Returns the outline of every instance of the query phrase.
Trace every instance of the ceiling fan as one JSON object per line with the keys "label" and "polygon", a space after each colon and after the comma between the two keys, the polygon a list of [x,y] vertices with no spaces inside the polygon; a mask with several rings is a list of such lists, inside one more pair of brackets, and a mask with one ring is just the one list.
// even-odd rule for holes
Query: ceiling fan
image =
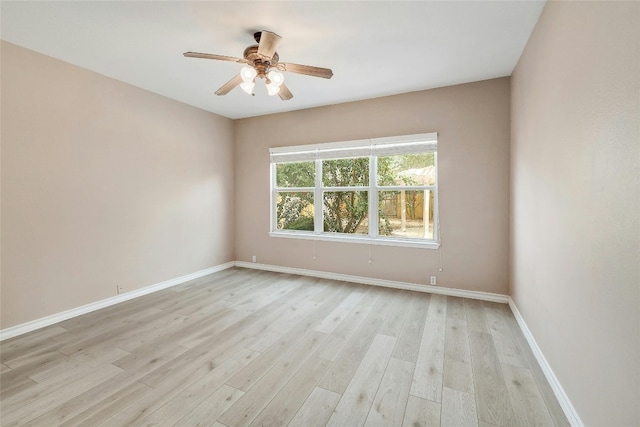
{"label": "ceiling fan", "polygon": [[249,46],[245,50],[242,58],[232,57],[221,55],[193,52],[185,52],[183,56],[188,57],[210,59],[227,61],[248,64],[241,69],[239,74],[235,76],[216,91],[216,95],[225,95],[238,85],[248,94],[254,95],[255,78],[265,79],[268,93],[271,96],[278,94],[282,100],[289,100],[294,96],[284,83],[282,71],[330,79],[333,75],[333,70],[319,67],[279,62],[279,56],[275,49],[282,38],[278,35],[269,31],[254,32],[254,39],[259,44]]}

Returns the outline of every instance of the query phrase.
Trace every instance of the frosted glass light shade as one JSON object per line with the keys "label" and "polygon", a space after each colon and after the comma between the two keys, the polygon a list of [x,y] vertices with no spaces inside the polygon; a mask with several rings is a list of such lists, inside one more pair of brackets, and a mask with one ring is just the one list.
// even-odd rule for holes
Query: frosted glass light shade
{"label": "frosted glass light shade", "polygon": [[267,76],[271,83],[279,87],[284,81],[284,75],[278,71],[272,70],[268,72]]}
{"label": "frosted glass light shade", "polygon": [[243,91],[250,95],[253,95],[253,90],[255,86],[255,83],[252,81],[244,81],[240,86]]}
{"label": "frosted glass light shade", "polygon": [[253,67],[245,66],[241,68],[240,74],[242,79],[245,83],[252,82],[255,78],[257,74],[256,70]]}
{"label": "frosted glass light shade", "polygon": [[269,96],[273,96],[279,93],[280,89],[280,86],[273,83],[270,83],[266,85],[268,93]]}

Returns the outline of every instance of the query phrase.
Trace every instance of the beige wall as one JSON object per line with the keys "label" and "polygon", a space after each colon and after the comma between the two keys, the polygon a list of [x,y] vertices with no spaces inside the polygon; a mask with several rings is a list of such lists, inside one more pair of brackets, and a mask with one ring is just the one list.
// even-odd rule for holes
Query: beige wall
{"label": "beige wall", "polygon": [[1,329],[116,295],[116,286],[121,285],[128,291],[177,277],[233,260],[233,122],[229,120],[8,43],[2,42],[2,131],[2,246],[2,304]]}
{"label": "beige wall", "polygon": [[[249,261],[254,254],[261,263],[426,284],[430,275],[437,275],[439,286],[500,293],[507,293],[508,267],[509,128],[510,91],[508,78],[485,81],[394,96],[236,121],[236,260]],[[374,246],[319,241],[315,243],[317,259],[313,259],[314,241],[269,237],[269,148],[273,147],[410,134],[424,132],[439,132],[439,195],[442,243],[440,250]],[[368,262],[371,249],[372,263]]]}
{"label": "beige wall", "polygon": [[531,331],[585,425],[598,426],[640,426],[640,228],[640,2],[548,2],[512,77],[511,293]]}

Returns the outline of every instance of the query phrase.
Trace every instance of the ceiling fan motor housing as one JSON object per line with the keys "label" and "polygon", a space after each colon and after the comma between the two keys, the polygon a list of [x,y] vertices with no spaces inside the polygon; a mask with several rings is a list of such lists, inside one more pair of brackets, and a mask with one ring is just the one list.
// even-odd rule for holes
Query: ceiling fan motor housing
{"label": "ceiling fan motor housing", "polygon": [[271,67],[275,67],[278,62],[279,58],[278,54],[274,53],[271,60],[266,60],[258,54],[258,45],[253,45],[246,48],[243,55],[244,59],[251,65],[255,68],[259,77],[262,78],[267,74]]}

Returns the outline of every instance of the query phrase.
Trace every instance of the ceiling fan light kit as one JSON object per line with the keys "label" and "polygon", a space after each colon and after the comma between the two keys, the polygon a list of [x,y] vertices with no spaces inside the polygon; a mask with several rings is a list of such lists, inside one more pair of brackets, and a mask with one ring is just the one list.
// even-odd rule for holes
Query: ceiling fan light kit
{"label": "ceiling fan light kit", "polygon": [[294,96],[284,83],[284,76],[281,72],[288,72],[330,79],[333,75],[332,69],[295,64],[281,63],[276,48],[282,38],[276,34],[268,31],[254,32],[254,38],[258,44],[247,47],[244,52],[243,58],[238,58],[220,55],[192,52],[186,52],[182,55],[186,57],[221,60],[247,64],[241,69],[239,74],[226,83],[215,92],[218,96],[225,95],[238,85],[243,91],[250,95],[254,95],[255,78],[265,79],[268,96],[278,95],[283,100],[289,100]]}

